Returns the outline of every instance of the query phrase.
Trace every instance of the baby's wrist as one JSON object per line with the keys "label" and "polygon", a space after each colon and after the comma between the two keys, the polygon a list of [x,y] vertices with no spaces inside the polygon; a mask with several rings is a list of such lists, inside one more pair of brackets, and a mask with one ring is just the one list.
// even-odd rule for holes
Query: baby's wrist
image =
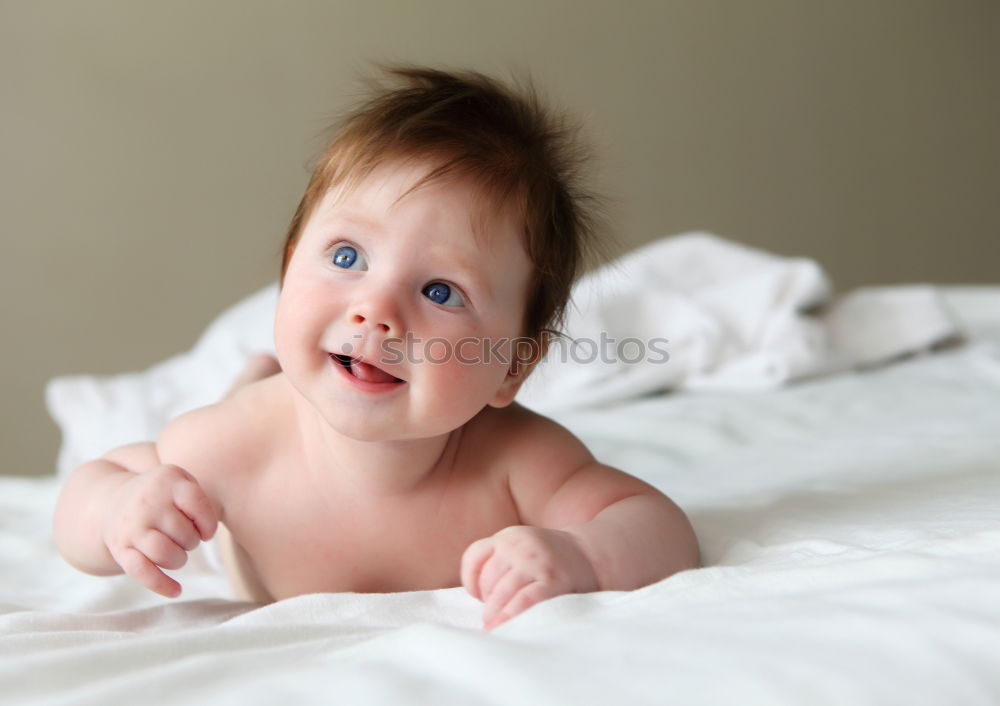
{"label": "baby's wrist", "polygon": [[603,567],[599,554],[590,538],[585,524],[565,528],[561,530],[570,538],[590,567],[594,581],[597,585],[587,590],[596,591],[604,590]]}

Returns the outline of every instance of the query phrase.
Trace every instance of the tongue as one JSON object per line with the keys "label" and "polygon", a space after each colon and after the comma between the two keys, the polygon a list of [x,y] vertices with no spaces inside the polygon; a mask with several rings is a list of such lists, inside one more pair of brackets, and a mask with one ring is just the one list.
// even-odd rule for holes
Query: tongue
{"label": "tongue", "polygon": [[351,371],[354,376],[359,379],[367,382],[378,383],[388,383],[398,381],[395,377],[371,365],[352,358],[351,363]]}

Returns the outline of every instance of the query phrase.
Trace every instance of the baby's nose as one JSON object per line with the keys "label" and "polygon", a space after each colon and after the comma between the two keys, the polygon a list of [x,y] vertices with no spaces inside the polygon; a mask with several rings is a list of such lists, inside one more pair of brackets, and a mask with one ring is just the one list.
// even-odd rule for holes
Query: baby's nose
{"label": "baby's nose", "polygon": [[381,282],[372,277],[367,279],[363,286],[359,286],[354,292],[354,296],[346,308],[347,319],[352,326],[376,332],[384,336],[400,336],[403,328],[402,298],[406,295],[395,282]]}
{"label": "baby's nose", "polygon": [[[394,326],[386,321],[366,316],[360,313],[354,313],[351,318],[352,323],[362,325],[367,323],[377,329],[386,334],[393,333]],[[390,317],[379,317],[383,319],[387,319]]]}

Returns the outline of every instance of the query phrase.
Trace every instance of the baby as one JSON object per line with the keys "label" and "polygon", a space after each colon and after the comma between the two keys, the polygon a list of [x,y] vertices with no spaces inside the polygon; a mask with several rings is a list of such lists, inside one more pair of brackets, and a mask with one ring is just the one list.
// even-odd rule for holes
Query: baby
{"label": "baby", "polygon": [[55,539],[62,556],[82,571],[99,575],[125,573],[152,591],[176,598],[182,587],[162,571],[181,568],[192,550],[216,534],[233,587],[242,598],[265,602],[312,592],[390,592],[463,586],[484,605],[484,627],[489,630],[543,600],[565,593],[635,589],[699,564],[697,541],[683,511],[652,486],[599,462],[567,429],[512,402],[521,384],[545,352],[548,328],[559,323],[592,230],[584,199],[574,178],[578,155],[563,124],[541,107],[532,91],[519,93],[479,74],[402,68],[365,104],[347,117],[316,167],[287,234],[274,334],[280,372],[263,370],[221,402],[177,417],[155,442],[126,445],[78,467],[65,483],[54,516]]}

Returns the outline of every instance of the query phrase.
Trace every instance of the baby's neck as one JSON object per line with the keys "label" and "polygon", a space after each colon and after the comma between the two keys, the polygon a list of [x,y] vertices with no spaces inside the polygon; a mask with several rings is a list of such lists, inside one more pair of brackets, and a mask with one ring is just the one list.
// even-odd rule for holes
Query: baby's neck
{"label": "baby's neck", "polygon": [[424,491],[451,469],[457,451],[461,428],[438,437],[389,441],[360,441],[345,436],[333,430],[313,408],[298,409],[305,460],[310,470],[325,488],[335,487],[338,493],[359,498],[387,497],[409,495]]}

